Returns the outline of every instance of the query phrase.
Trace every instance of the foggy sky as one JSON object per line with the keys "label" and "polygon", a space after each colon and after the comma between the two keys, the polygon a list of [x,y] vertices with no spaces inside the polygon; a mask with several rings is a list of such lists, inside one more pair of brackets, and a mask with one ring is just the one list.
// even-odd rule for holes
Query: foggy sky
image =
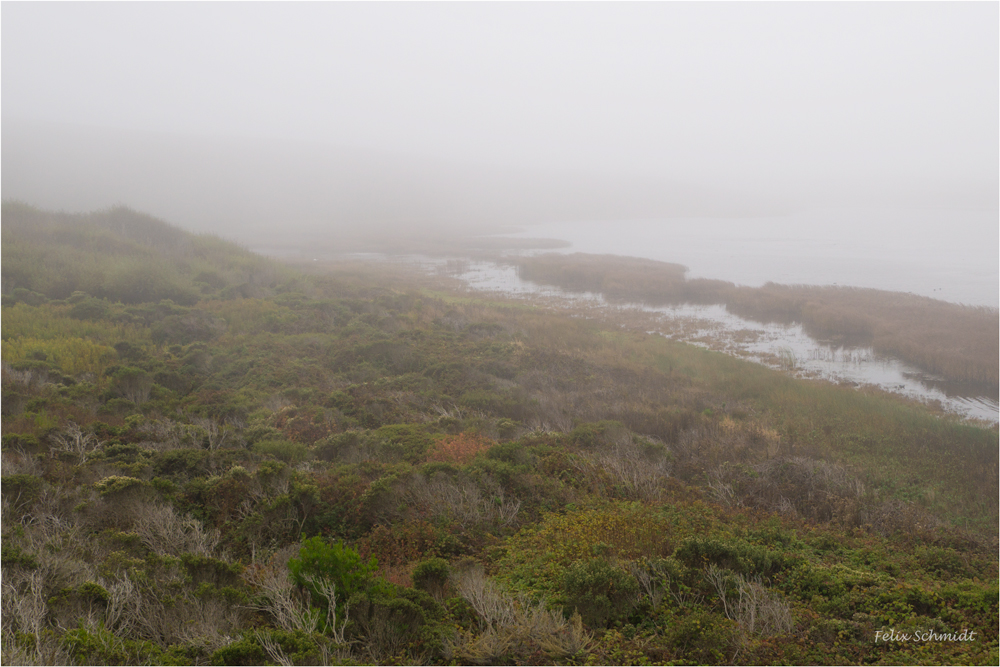
{"label": "foggy sky", "polygon": [[[44,196],[44,182],[25,182],[30,171],[51,172],[53,162],[20,169],[18,160],[34,150],[8,130],[42,122],[85,128],[90,134],[112,128],[129,142],[135,131],[217,143],[211,145],[286,145],[311,152],[393,155],[412,165],[425,158],[460,174],[465,163],[510,174],[573,173],[586,184],[603,175],[618,182],[681,184],[699,192],[727,193],[752,203],[779,202],[794,206],[863,203],[996,207],[1000,166],[1000,48],[998,3],[319,3],[2,3],[3,197]],[[119,195],[166,202],[169,191],[162,182],[120,190]],[[80,194],[115,196],[115,191],[77,182]],[[509,188],[489,201],[517,199]],[[72,204],[63,185],[61,207]],[[545,215],[577,215],[549,208]],[[229,189],[260,190],[246,183]]]}

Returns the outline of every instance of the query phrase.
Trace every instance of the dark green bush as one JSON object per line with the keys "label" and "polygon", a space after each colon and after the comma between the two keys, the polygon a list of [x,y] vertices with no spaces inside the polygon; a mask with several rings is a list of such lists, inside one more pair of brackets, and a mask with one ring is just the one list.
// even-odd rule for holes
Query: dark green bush
{"label": "dark green bush", "polygon": [[675,550],[674,557],[689,567],[699,569],[709,564],[714,564],[719,567],[732,570],[740,574],[770,576],[789,567],[792,563],[787,557],[757,545],[751,545],[741,541],[724,542],[715,538],[688,537]]}
{"label": "dark green bush", "polygon": [[606,420],[598,422],[579,424],[569,434],[570,440],[579,446],[587,449],[610,444],[619,439],[629,437],[629,432],[622,423],[615,421]]}
{"label": "dark green bush", "polygon": [[[496,460],[519,466],[530,466],[535,464],[536,458],[529,448],[519,442],[504,442],[493,446],[486,453],[487,458]],[[510,420],[500,420],[501,422]]]}
{"label": "dark green bush", "polygon": [[348,634],[351,639],[378,643],[372,645],[372,652],[386,660],[398,659],[399,649],[414,649],[421,653],[439,656],[443,648],[443,637],[448,630],[438,624],[444,615],[444,608],[424,591],[384,585],[365,594],[356,594],[351,599],[351,623]]}
{"label": "dark green bush", "polygon": [[603,559],[594,559],[572,565],[565,572],[562,579],[562,587],[565,597],[564,613],[569,616],[578,611],[586,625],[595,628],[604,628],[617,619],[627,617],[636,599],[638,592],[638,585],[632,577],[619,568],[615,567]]}
{"label": "dark green bush", "polygon": [[72,306],[69,311],[69,316],[78,319],[98,320],[106,318],[110,307],[107,301],[103,299],[98,299],[88,296],[79,301]]}
{"label": "dark green bush", "polygon": [[241,638],[226,645],[216,650],[211,657],[211,664],[222,666],[254,666],[267,664],[268,655],[253,632],[246,632]]}
{"label": "dark green bush", "polygon": [[153,463],[153,468],[157,476],[178,476],[182,477],[201,476],[208,473],[211,454],[207,451],[199,449],[177,449],[156,454]]}
{"label": "dark green bush", "polygon": [[193,583],[198,584],[208,583],[217,587],[236,586],[243,584],[240,576],[244,568],[240,563],[230,563],[207,556],[189,553],[184,553],[179,557]]}
{"label": "dark green bush", "polygon": [[379,428],[375,433],[386,442],[381,450],[388,460],[404,460],[410,463],[417,463],[423,460],[429,447],[433,445],[435,441],[423,426],[418,424],[395,424]]}
{"label": "dark green bush", "polygon": [[265,456],[272,457],[289,464],[293,465],[309,459],[311,456],[309,449],[306,445],[281,439],[267,440],[258,442],[253,445],[253,451]]}
{"label": "dark green bush", "polygon": [[450,572],[450,568],[446,560],[439,558],[432,558],[419,563],[414,570],[412,576],[413,585],[418,589],[425,591],[439,600],[443,599],[444,592]]}
{"label": "dark green bush", "polygon": [[734,632],[733,623],[727,619],[701,609],[696,609],[667,624],[666,636],[669,643],[684,659],[684,664],[726,664],[730,662],[730,653]]}
{"label": "dark green bush", "polygon": [[[29,434],[25,434],[7,433],[2,436],[2,450],[15,449],[21,449],[26,452],[31,452],[35,450],[39,447],[39,440],[35,435]],[[6,403],[6,394],[4,400]]]}
{"label": "dark green bush", "polygon": [[18,287],[13,290],[12,295],[14,302],[21,302],[31,306],[37,306],[43,304],[48,300],[46,296],[37,292],[32,291],[25,288]]}
{"label": "dark green bush", "polygon": [[0,548],[0,564],[4,568],[19,567],[31,570],[37,569],[39,565],[37,557],[34,555],[23,551],[21,547],[15,544],[9,544],[5,541]]}
{"label": "dark green bush", "polygon": [[162,652],[153,642],[116,636],[102,625],[91,629],[84,628],[81,621],[81,627],[65,632],[61,640],[75,660],[79,663],[93,665],[141,665],[156,662]]}
{"label": "dark green bush", "polygon": [[153,340],[157,343],[175,343],[187,345],[197,341],[209,341],[225,331],[226,326],[224,322],[214,317],[210,313],[197,309],[193,309],[183,314],[170,315],[158,321],[151,327]]}
{"label": "dark green bush", "polygon": [[26,474],[17,474],[15,475],[7,475],[0,477],[0,490],[4,499],[10,503],[13,508],[27,507],[35,502],[42,490],[43,480],[37,476]]}

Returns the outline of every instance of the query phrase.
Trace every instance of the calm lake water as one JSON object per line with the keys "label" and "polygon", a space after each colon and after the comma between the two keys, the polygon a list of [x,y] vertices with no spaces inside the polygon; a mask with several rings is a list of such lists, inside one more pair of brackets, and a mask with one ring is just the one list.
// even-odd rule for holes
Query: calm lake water
{"label": "calm lake water", "polygon": [[957,303],[997,307],[1000,301],[1000,219],[996,211],[865,209],[824,209],[771,218],[686,218],[656,220],[543,223],[506,236],[563,239],[572,245],[557,251],[633,256],[682,264],[689,268],[688,277],[720,279],[754,287],[765,283],[855,286],[914,293]]}

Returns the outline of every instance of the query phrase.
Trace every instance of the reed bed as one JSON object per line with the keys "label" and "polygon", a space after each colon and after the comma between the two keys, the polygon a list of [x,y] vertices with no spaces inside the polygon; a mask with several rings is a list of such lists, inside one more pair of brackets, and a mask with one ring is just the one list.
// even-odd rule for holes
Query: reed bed
{"label": "reed bed", "polygon": [[997,386],[1000,381],[1000,317],[996,308],[967,306],[904,293],[846,287],[766,284],[758,288],[739,286],[726,281],[685,278],[685,268],[677,264],[607,255],[562,255],[548,254],[519,260],[519,274],[524,279],[556,285],[568,290],[599,292],[612,301],[642,301],[652,305],[699,304],[724,304],[730,312],[745,318],[766,322],[800,323],[811,336],[837,343],[869,347],[881,354],[896,357],[949,380]]}

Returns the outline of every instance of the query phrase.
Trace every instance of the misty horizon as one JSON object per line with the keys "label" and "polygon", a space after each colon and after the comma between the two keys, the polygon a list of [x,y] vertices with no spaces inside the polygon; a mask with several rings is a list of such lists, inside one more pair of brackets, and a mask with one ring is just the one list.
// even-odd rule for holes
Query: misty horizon
{"label": "misty horizon", "polygon": [[[496,219],[511,214],[502,201],[523,197],[527,204],[513,211],[547,221],[584,212],[564,200],[535,207],[534,180],[566,189],[551,200],[594,192],[594,182],[606,179],[608,204],[648,201],[619,217],[672,213],[656,190],[667,189],[683,215],[697,208],[713,213],[705,198],[725,201],[713,209],[752,211],[851,205],[997,208],[1000,169],[999,7],[994,3],[745,3],[531,4],[515,3],[95,4],[6,3],[2,4],[3,194],[42,206],[101,206],[119,201],[170,218],[173,214],[159,203],[174,183],[139,161],[130,170],[161,178],[122,188],[99,155],[67,157],[62,188],[92,187],[91,204],[79,204],[55,187],[46,190],[22,171],[53,170],[53,157],[43,163],[38,138],[16,136],[26,123],[76,135],[115,133],[111,154],[133,151],[129,159],[162,159],[142,135],[160,135],[159,144],[207,145],[214,168],[238,171],[246,154],[328,152],[327,160],[364,158],[374,182],[366,196],[381,199],[427,185],[411,173],[430,172],[433,196],[462,203],[444,214]],[[319,202],[324,182],[292,169],[282,184]],[[462,173],[471,169],[481,178],[499,173],[510,181],[492,193]],[[238,210],[242,203],[226,192],[210,205]],[[259,189],[252,179],[232,177],[234,189]],[[337,211],[308,202],[303,215]]]}
{"label": "misty horizon", "polygon": [[[718,245],[704,229],[708,251],[729,257],[737,236],[755,247],[800,238],[795,261],[807,267],[832,244],[840,246],[841,273],[787,274],[798,281],[817,282],[832,274],[842,284],[913,289],[935,296],[949,284],[953,299],[983,302],[983,291],[965,295],[954,280],[910,276],[889,266],[929,266],[932,274],[964,272],[988,283],[997,273],[996,256],[981,258],[995,242],[1000,199],[1000,67],[999,6],[993,3],[952,4],[658,3],[620,4],[425,3],[57,5],[2,4],[2,197],[53,210],[90,211],[123,204],[192,231],[215,233],[265,251],[329,253],[379,249],[401,253],[456,247],[456,239],[510,232],[527,226],[573,223],[561,238],[570,244],[587,223],[601,223],[611,235],[627,221],[675,221],[702,228],[713,220],[747,220],[747,228]],[[641,249],[670,262],[684,259],[682,227],[673,238],[647,233],[621,246]],[[851,274],[853,261],[871,262],[870,253],[883,254],[890,281]],[[753,271],[753,280],[782,278],[769,259]],[[817,210],[875,210],[875,214],[816,215]],[[619,245],[612,238],[594,241],[599,249]]]}

